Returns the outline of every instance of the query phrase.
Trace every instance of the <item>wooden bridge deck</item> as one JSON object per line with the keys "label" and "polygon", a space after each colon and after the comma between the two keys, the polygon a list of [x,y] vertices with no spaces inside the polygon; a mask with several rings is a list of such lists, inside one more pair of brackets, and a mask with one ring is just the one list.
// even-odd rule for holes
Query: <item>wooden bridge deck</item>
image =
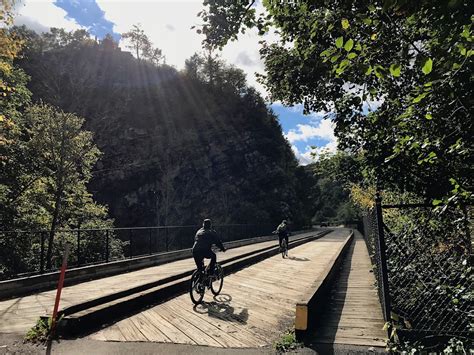
{"label": "wooden bridge deck", "polygon": [[[60,306],[61,309],[103,296],[127,289],[170,276],[183,271],[195,269],[195,264],[193,258],[188,258],[170,263],[104,278],[81,283],[63,288]],[[51,314],[53,309],[56,290],[51,290],[27,296],[0,301],[0,333],[10,333],[25,334],[30,328],[34,326],[39,317],[47,314]],[[229,249],[226,253],[219,254],[219,260],[225,260],[247,253],[253,250],[275,245],[276,240]],[[311,232],[297,235],[301,237],[315,234]]]}
{"label": "wooden bridge deck", "polygon": [[375,283],[375,279],[366,245],[361,234],[355,230],[354,240],[343,263],[339,276],[336,280],[326,309],[321,318],[312,337],[312,342],[318,344],[343,344],[385,347],[387,334],[383,329],[384,321]]}
{"label": "wooden bridge deck", "polygon": [[204,345],[218,347],[258,347],[270,345],[281,336],[282,332],[293,326],[295,311],[295,303],[323,270],[328,262],[338,250],[350,232],[348,229],[339,229],[326,236],[290,250],[290,259],[282,259],[280,255],[274,256],[242,270],[225,278],[222,294],[214,298],[207,292],[205,298],[205,304],[194,307],[187,293],[118,322],[89,336],[89,338],[106,341],[140,341],[167,342]]}

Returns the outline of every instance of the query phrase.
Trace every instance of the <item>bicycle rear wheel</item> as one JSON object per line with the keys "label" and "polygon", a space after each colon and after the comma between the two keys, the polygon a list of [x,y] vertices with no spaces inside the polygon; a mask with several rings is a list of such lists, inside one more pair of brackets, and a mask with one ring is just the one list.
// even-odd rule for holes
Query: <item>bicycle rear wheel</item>
{"label": "bicycle rear wheel", "polygon": [[281,247],[281,253],[283,258],[285,258],[286,255],[287,257],[287,244],[285,239],[283,239]]}
{"label": "bicycle rear wheel", "polygon": [[197,270],[195,270],[191,278],[190,287],[190,296],[193,303],[197,305],[197,304],[201,303],[204,296],[205,289],[205,285],[203,283],[203,277],[202,273]]}
{"label": "bicycle rear wheel", "polygon": [[213,294],[217,296],[219,294],[222,289],[224,276],[222,267],[218,264],[216,264],[216,268],[215,273],[212,277],[211,284],[211,290]]}

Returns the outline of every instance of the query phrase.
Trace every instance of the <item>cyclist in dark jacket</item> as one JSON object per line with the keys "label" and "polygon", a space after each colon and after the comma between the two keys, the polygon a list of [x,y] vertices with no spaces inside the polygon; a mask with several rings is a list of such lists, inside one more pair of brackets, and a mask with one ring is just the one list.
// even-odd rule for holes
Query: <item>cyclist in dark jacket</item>
{"label": "cyclist in dark jacket", "polygon": [[209,265],[208,270],[213,271],[216,263],[216,254],[211,250],[213,244],[220,248],[221,251],[225,252],[226,250],[224,246],[218,237],[215,230],[211,229],[212,225],[210,219],[205,219],[203,223],[203,227],[197,231],[195,237],[195,241],[192,249],[195,262],[198,270],[202,271],[204,267],[204,258],[211,259]]}
{"label": "cyclist in dark jacket", "polygon": [[277,228],[276,231],[279,237],[279,245],[281,249],[282,240],[285,239],[288,247],[288,242],[289,242],[288,238],[290,233],[289,230],[288,224],[286,220],[283,220]]}

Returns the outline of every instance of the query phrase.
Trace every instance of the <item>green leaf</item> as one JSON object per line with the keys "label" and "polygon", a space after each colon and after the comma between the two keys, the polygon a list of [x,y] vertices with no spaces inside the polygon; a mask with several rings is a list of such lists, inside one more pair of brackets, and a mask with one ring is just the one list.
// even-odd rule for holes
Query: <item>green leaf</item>
{"label": "green leaf", "polygon": [[358,56],[357,55],[357,54],[353,52],[352,52],[348,54],[347,57],[349,59],[353,59]]}
{"label": "green leaf", "polygon": [[376,77],[380,79],[384,77],[384,68],[382,66],[378,65],[375,68],[375,73]]}
{"label": "green leaf", "polygon": [[345,43],[344,48],[347,52],[350,52],[353,47],[354,43],[355,42],[351,39],[350,39]]}
{"label": "green leaf", "polygon": [[373,24],[372,23],[372,20],[369,18],[363,18],[362,20],[364,24],[369,25]]}
{"label": "green leaf", "polygon": [[422,70],[425,75],[429,74],[432,70],[432,68],[433,62],[431,58],[428,58],[425,62],[423,66]]}
{"label": "green leaf", "polygon": [[366,71],[365,74],[366,75],[370,75],[372,73],[373,69],[373,67],[369,65],[369,66]]}
{"label": "green leaf", "polygon": [[335,54],[337,55],[332,56],[330,60],[333,64],[335,62],[340,58],[340,54]]}
{"label": "green leaf", "polygon": [[332,50],[331,49],[327,49],[325,50],[322,52],[321,52],[320,56],[323,57],[329,56],[332,52]]}
{"label": "green leaf", "polygon": [[437,206],[441,204],[443,201],[438,199],[436,199],[432,201],[433,206]]}
{"label": "green leaf", "polygon": [[401,72],[401,68],[400,64],[392,64],[390,67],[390,71],[391,75],[395,77],[399,77]]}
{"label": "green leaf", "polygon": [[344,69],[346,67],[350,64],[349,60],[345,59],[340,63],[340,68]]}
{"label": "green leaf", "polygon": [[425,116],[425,117],[427,120],[431,120],[433,118],[431,114],[427,113]]}
{"label": "green leaf", "polygon": [[412,100],[413,103],[417,103],[424,99],[428,94],[429,93],[424,92],[426,93],[423,93],[418,96]]}
{"label": "green leaf", "polygon": [[345,30],[346,30],[350,27],[349,22],[346,18],[343,18],[341,21],[342,28]]}
{"label": "green leaf", "polygon": [[342,37],[338,37],[335,42],[337,48],[342,48],[344,41],[343,42],[343,37],[341,36]]}

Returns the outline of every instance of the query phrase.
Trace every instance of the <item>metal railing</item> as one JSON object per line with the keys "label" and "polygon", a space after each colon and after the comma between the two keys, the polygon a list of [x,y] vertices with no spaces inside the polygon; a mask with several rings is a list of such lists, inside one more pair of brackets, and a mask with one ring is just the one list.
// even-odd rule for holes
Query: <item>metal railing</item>
{"label": "metal railing", "polygon": [[472,286],[473,282],[471,233],[472,227],[471,208],[447,207],[442,211],[430,205],[382,205],[380,197],[377,197],[375,207],[369,211],[364,218],[364,233],[374,268],[379,295],[385,319],[390,320],[397,333],[416,338],[427,336],[459,336],[469,338],[473,333],[474,313],[471,308],[473,296]]}
{"label": "metal railing", "polygon": [[[35,274],[40,274],[59,269],[63,252],[66,242],[71,246],[68,261],[68,267],[76,267],[139,257],[160,253],[184,249],[192,247],[195,233],[201,227],[197,225],[189,225],[187,226],[171,226],[95,229],[76,229],[58,230],[55,234],[52,250],[51,268],[47,268],[46,256],[47,252],[49,231],[0,231],[0,242],[6,249],[3,253],[5,260],[0,261],[0,266],[8,267],[8,271],[0,275],[0,280]],[[223,242],[233,241],[271,234],[275,226],[264,224],[226,224],[213,226]],[[25,245],[17,250],[8,250],[8,246],[18,245],[19,241]]]}

